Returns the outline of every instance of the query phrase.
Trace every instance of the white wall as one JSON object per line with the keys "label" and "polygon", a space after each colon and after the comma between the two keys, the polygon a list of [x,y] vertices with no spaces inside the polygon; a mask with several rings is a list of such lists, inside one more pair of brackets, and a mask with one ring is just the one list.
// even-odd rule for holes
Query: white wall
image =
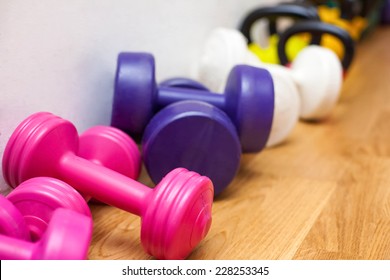
{"label": "white wall", "polygon": [[[151,51],[157,58],[157,78],[161,79],[177,75],[184,76],[189,75],[192,61],[197,57],[197,53],[209,31],[218,26],[236,27],[245,14],[253,8],[263,5],[267,5],[280,1],[238,0],[198,0],[190,1],[168,0],[72,0],[62,1],[42,0],[38,1],[26,0],[0,0],[0,154],[1,158],[7,141],[17,124],[29,115],[38,111],[49,111],[72,121],[80,132],[93,125],[100,124],[109,124],[116,57],[120,51]],[[4,193],[7,189],[1,175],[0,182],[0,192]]]}

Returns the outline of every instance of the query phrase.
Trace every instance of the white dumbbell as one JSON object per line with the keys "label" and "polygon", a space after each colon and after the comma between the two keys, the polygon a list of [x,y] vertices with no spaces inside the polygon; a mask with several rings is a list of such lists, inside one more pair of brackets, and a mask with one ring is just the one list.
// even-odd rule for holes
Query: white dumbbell
{"label": "white dumbbell", "polygon": [[321,120],[328,116],[338,99],[342,84],[342,66],[337,56],[330,50],[317,46],[308,46],[300,52],[289,68],[279,65],[262,63],[253,53],[248,50],[246,38],[236,29],[217,28],[212,32],[207,40],[201,53],[201,57],[197,64],[195,73],[196,79],[208,86],[211,90],[218,91],[224,87],[230,69],[238,64],[245,64],[267,69],[273,76],[275,92],[275,106],[272,130],[267,145],[269,147],[281,143],[293,129],[299,118],[306,120]]}

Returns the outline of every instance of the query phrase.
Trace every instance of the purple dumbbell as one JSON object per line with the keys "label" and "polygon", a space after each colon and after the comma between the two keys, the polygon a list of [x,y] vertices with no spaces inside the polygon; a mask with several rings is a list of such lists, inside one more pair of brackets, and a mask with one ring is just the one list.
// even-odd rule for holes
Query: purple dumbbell
{"label": "purple dumbbell", "polygon": [[214,194],[218,195],[230,184],[238,170],[241,156],[241,148],[235,127],[228,116],[222,111],[214,106],[204,102],[190,100],[177,102],[169,105],[157,113],[150,121],[145,130],[142,140],[143,159],[148,173],[151,178],[155,183],[160,181],[169,171],[178,167],[183,167],[197,172],[208,177],[212,180],[214,187]]}
{"label": "purple dumbbell", "polygon": [[54,212],[46,230],[37,242],[33,242],[13,237],[0,234],[0,259],[5,260],[76,260],[86,259],[90,242],[92,237],[92,221],[90,217],[68,209],[62,208],[57,208]]}
{"label": "purple dumbbell", "polygon": [[155,63],[152,55],[145,53],[121,53],[118,57],[111,125],[137,137],[141,136],[147,124],[156,112],[168,105],[177,101],[190,100],[204,101],[213,105],[224,111],[232,120],[237,130],[243,152],[257,152],[263,149],[269,136],[272,124],[274,104],[274,92],[272,78],[267,70],[244,65],[238,65],[231,70],[224,94],[218,94],[203,90],[184,87],[172,86],[157,85],[155,79]]}
{"label": "purple dumbbell", "polygon": [[[1,204],[2,208],[6,207],[8,215],[2,217],[8,216],[12,217],[17,224],[21,224],[20,216],[26,225],[28,233],[28,238],[34,241],[40,239],[44,232],[45,232],[55,210],[59,208],[65,208],[77,212],[86,216],[91,217],[91,213],[87,204],[81,195],[73,188],[69,185],[57,179],[46,177],[36,177],[23,182],[5,198],[3,198]],[[3,229],[1,233],[13,237],[22,238],[15,234],[11,234],[11,230],[4,230],[4,225],[5,219],[3,218],[1,223],[3,224]],[[17,211],[10,211],[10,202]],[[9,221],[11,218],[7,218]]]}

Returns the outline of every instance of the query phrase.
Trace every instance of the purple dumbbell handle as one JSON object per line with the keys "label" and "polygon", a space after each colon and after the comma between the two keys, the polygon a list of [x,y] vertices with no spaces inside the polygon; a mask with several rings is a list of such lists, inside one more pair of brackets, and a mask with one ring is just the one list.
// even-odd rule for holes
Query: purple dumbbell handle
{"label": "purple dumbbell handle", "polygon": [[105,203],[137,215],[142,215],[144,207],[147,207],[146,199],[153,190],[144,186],[144,185],[123,175],[105,167],[90,162],[73,154],[68,154],[64,156],[58,169],[60,173],[59,177],[69,184],[74,186],[79,192],[92,195],[96,199]]}
{"label": "purple dumbbell handle", "polygon": [[197,90],[210,91],[208,88],[201,83],[195,80],[189,79],[191,78],[181,77],[177,77],[173,78],[167,79],[159,83],[160,86],[172,88],[172,87],[181,88],[193,89]]}
{"label": "purple dumbbell handle", "polygon": [[157,105],[159,110],[173,103],[180,101],[193,100],[198,101],[202,101],[213,105],[218,108],[222,110],[226,110],[225,95],[206,91],[190,89],[186,88],[180,88],[168,87],[160,86],[158,90],[157,97]]}

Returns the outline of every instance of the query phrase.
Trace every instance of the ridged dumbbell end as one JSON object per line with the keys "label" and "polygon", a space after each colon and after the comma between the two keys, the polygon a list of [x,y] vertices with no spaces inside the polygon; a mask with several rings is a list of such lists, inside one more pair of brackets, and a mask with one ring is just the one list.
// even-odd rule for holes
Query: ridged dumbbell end
{"label": "ridged dumbbell end", "polygon": [[136,144],[132,139],[132,138],[120,130],[113,127],[105,126],[94,126],[83,133],[79,139],[79,148],[78,155],[83,158],[84,158],[113,170],[135,180],[137,179],[140,173],[141,165],[141,156],[138,148]]}
{"label": "ridged dumbbell end", "polygon": [[65,208],[90,217],[92,216],[89,207],[81,195],[73,188],[69,185],[55,178],[43,177],[36,177],[23,182],[7,196],[7,199],[14,204],[23,216],[30,233],[32,241],[39,240],[46,230],[54,212],[59,208]]}
{"label": "ridged dumbbell end", "polygon": [[138,137],[142,134],[145,127],[153,115],[154,111],[153,105],[155,101],[156,82],[155,79],[155,64],[154,57],[148,53],[123,52],[118,55],[117,62],[117,68],[115,78],[114,94],[111,121],[111,126],[115,127],[130,134],[134,137]]}
{"label": "ridged dumbbell end", "polygon": [[30,240],[30,235],[23,216],[17,208],[6,198],[0,195],[0,234],[24,240]]}
{"label": "ridged dumbbell end", "polygon": [[208,233],[211,223],[211,214],[213,198],[214,194],[213,185],[209,178],[187,170],[183,168],[177,168],[166,175],[163,179],[156,187],[148,203],[150,205],[143,216],[141,235],[141,240],[145,250],[151,255],[159,259],[182,259],[186,258]]}
{"label": "ridged dumbbell end", "polygon": [[68,209],[62,208],[58,208],[54,213],[47,230],[39,242],[39,244],[31,259],[54,260],[83,260],[87,258],[89,246],[92,238],[92,233],[93,223],[91,217],[86,216]]}
{"label": "ridged dumbbell end", "polygon": [[44,112],[40,112],[30,116],[21,123],[20,123],[11,136],[4,151],[3,159],[2,163],[3,167],[3,175],[7,183],[12,187],[16,187],[22,182],[30,178],[42,176],[50,176],[55,174],[55,168],[61,157],[64,153],[77,150],[78,140],[76,128],[69,122],[50,113]]}

